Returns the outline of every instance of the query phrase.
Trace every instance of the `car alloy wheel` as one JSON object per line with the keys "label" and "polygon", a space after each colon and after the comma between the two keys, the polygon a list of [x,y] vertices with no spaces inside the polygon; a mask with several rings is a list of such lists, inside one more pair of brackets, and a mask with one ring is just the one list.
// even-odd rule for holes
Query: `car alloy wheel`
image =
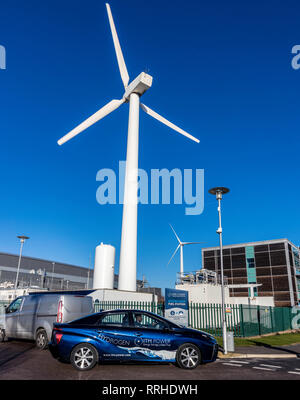
{"label": "car alloy wheel", "polygon": [[96,350],[92,345],[86,344],[80,344],[73,349],[70,359],[73,366],[75,368],[81,371],[86,370],[88,370],[94,367],[98,360],[98,354]]}
{"label": "car alloy wheel", "polygon": [[191,369],[195,368],[200,364],[201,360],[201,354],[199,348],[192,344],[183,344],[178,350],[176,360],[178,364],[181,368],[187,369]]}
{"label": "car alloy wheel", "polygon": [[37,332],[36,341],[36,346],[40,349],[42,350],[47,348],[48,342],[47,334],[45,330],[43,329],[42,329]]}

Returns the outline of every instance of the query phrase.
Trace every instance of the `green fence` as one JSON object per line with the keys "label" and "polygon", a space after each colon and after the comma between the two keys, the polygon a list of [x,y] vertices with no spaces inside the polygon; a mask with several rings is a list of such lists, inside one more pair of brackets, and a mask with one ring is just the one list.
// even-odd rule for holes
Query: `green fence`
{"label": "green fence", "polygon": [[123,301],[99,301],[94,303],[94,311],[97,312],[101,310],[124,309],[134,309],[148,311],[155,313],[155,314],[163,316],[164,314],[164,303],[145,302]]}
{"label": "green fence", "polygon": [[[239,305],[229,305],[225,305],[227,330],[233,332],[235,337],[246,337],[255,336],[294,329],[300,329],[300,308],[259,306]],[[220,304],[189,303],[189,326],[196,329],[205,331],[216,336],[222,336],[222,308]],[[164,303],[124,301],[96,301],[94,304],[94,311],[117,309],[133,309],[149,311],[164,317]],[[4,313],[4,306],[10,303],[6,301],[0,301],[0,313]]]}
{"label": "green fence", "polygon": [[243,327],[244,331],[244,336],[253,336],[266,334],[276,332],[299,328],[297,325],[297,320],[300,315],[300,309],[287,307],[275,307],[253,306],[242,306]]}
{"label": "green fence", "polygon": [[[246,337],[262,335],[264,334],[300,328],[300,309],[296,308],[282,307],[254,306],[244,305],[233,305],[229,304],[225,306],[227,330],[233,332],[235,337]],[[202,330],[217,336],[222,336],[222,308],[220,304],[211,304],[189,303],[189,326],[196,329]],[[138,302],[103,301],[94,303],[95,311],[117,309],[135,309],[149,311],[162,316],[164,315],[164,303]],[[299,326],[296,324],[299,320]]]}
{"label": "green fence", "polygon": [[[222,306],[219,304],[193,303],[189,303],[189,326],[193,328],[202,330],[212,334],[215,336],[222,336]],[[226,305],[225,310],[227,329],[234,332],[234,336],[242,336],[241,326],[240,319],[240,309],[239,305]]]}

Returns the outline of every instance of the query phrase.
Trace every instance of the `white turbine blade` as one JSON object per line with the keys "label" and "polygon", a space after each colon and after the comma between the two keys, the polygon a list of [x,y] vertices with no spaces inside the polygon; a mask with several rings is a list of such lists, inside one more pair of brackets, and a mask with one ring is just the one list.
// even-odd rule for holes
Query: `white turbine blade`
{"label": "white turbine blade", "polygon": [[175,125],[167,120],[163,117],[158,114],[145,105],[141,103],[141,107],[143,110],[144,111],[151,116],[169,127],[174,130],[180,133],[190,139],[198,143],[200,142],[200,140],[194,137],[180,128]]}
{"label": "white turbine blade", "polygon": [[117,33],[109,4],[107,3],[106,2],[106,6],[111,30],[115,49],[116,54],[119,68],[121,77],[122,80],[125,88],[127,87],[129,81],[129,77],[128,73],[124,59],[119,41]]}
{"label": "white turbine blade", "polygon": [[182,245],[199,244],[203,244],[206,242],[182,242]]}
{"label": "white turbine blade", "polygon": [[170,225],[170,226],[174,233],[179,243],[181,243],[180,239],[179,238],[171,224]]}
{"label": "white turbine blade", "polygon": [[75,128],[67,134],[60,139],[56,142],[60,145],[64,144],[66,142],[86,129],[115,110],[121,105],[123,104],[125,100],[121,99],[122,100],[113,100],[107,104]]}
{"label": "white turbine blade", "polygon": [[180,244],[179,244],[174,252],[167,265],[169,265],[169,264],[175,255],[180,246]]}

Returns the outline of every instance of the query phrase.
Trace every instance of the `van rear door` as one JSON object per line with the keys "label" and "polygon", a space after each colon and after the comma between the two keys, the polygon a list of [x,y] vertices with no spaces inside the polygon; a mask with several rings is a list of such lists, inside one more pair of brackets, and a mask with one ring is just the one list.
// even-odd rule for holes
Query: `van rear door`
{"label": "van rear door", "polygon": [[62,323],[71,321],[93,313],[94,312],[93,303],[93,298],[89,296],[69,295],[62,296],[62,314],[60,319]]}

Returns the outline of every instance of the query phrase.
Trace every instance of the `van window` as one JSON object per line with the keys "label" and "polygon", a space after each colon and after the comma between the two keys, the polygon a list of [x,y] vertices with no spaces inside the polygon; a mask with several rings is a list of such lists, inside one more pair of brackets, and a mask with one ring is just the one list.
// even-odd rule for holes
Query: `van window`
{"label": "van window", "polygon": [[23,299],[21,296],[20,298],[18,298],[12,303],[7,307],[6,312],[7,313],[13,313],[19,311],[22,303]]}

